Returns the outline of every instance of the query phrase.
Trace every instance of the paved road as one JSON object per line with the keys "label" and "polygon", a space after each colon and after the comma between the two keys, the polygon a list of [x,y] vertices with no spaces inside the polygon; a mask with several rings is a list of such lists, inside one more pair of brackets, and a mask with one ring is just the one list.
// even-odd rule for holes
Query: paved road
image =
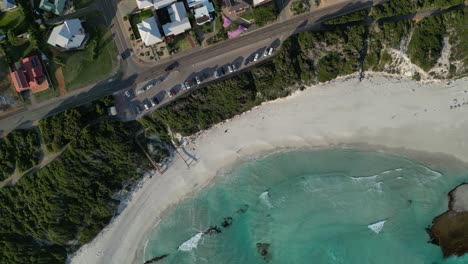
{"label": "paved road", "polygon": [[[134,89],[142,86],[165,73],[164,69],[174,61],[178,61],[180,65],[176,71],[171,72],[164,84],[141,95],[133,100],[140,101],[150,98],[164,90],[174,86],[178,83],[192,77],[198,72],[211,69],[239,59],[242,61],[251,56],[254,51],[259,50],[275,42],[281,41],[293,34],[310,29],[319,25],[320,20],[341,15],[371,6],[374,2],[361,0],[351,0],[331,6],[309,13],[303,14],[286,21],[275,23],[266,27],[204,49],[200,48],[193,49],[189,52],[179,55],[175,55],[172,59],[153,67],[144,69],[141,65],[137,65],[128,59],[121,62],[123,72],[109,80],[105,80],[93,86],[71,92],[65,96],[53,99],[0,120],[0,131],[8,132],[16,128],[28,128],[36,121],[48,115],[59,112],[125,89]],[[110,24],[119,52],[127,49],[122,33],[116,24],[118,20],[114,18],[116,14],[115,3],[108,0],[100,1],[103,7],[99,8],[105,12],[105,18]]]}

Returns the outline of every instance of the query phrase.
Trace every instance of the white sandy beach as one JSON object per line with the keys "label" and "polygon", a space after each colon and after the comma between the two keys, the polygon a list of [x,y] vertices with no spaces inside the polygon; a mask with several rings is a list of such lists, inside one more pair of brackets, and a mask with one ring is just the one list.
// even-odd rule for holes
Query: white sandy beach
{"label": "white sandy beach", "polygon": [[[92,242],[84,247],[71,259],[72,263],[88,264],[101,263],[143,263],[143,247],[152,230],[164,210],[208,183],[217,173],[239,161],[253,155],[281,148],[321,147],[360,143],[448,154],[468,163],[468,78],[457,80],[448,85],[444,83],[421,84],[410,80],[398,80],[377,75],[360,83],[357,78],[334,81],[330,83],[315,86],[286,98],[265,104],[202,133],[185,149],[199,160],[189,169],[178,156],[164,175],[155,176],[147,181],[142,188],[135,192],[128,206],[115,221]],[[460,103],[460,107],[450,108]]]}

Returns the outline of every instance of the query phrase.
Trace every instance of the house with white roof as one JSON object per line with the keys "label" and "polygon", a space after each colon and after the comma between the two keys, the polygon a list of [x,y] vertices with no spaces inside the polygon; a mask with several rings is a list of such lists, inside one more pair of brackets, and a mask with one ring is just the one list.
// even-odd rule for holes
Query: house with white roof
{"label": "house with white roof", "polygon": [[211,21],[212,17],[211,13],[215,11],[213,4],[208,0],[189,0],[188,3],[189,6],[193,11],[194,16],[197,24],[200,25],[204,24]]}
{"label": "house with white roof", "polygon": [[170,23],[167,23],[162,26],[164,31],[165,36],[177,35],[183,33],[187,30],[191,29],[191,25],[186,12],[185,8],[184,3],[180,2],[177,2],[172,4],[172,5],[168,7],[168,11],[171,21]]}
{"label": "house with white roof", "polygon": [[146,46],[150,46],[163,41],[158,26],[154,17],[150,17],[142,21],[141,23],[137,24],[137,27],[142,40]]}
{"label": "house with white roof", "polygon": [[173,3],[177,1],[175,0],[136,0],[138,8],[141,9],[147,9],[152,7],[157,10],[165,7],[168,6]]}
{"label": "house with white roof", "polygon": [[145,9],[153,7],[153,0],[136,0],[138,8],[141,9]]}
{"label": "house with white roof", "polygon": [[80,48],[84,43],[87,36],[83,28],[79,19],[72,19],[71,20],[67,20],[62,24],[58,26],[53,29],[47,41],[50,45],[67,50]]}

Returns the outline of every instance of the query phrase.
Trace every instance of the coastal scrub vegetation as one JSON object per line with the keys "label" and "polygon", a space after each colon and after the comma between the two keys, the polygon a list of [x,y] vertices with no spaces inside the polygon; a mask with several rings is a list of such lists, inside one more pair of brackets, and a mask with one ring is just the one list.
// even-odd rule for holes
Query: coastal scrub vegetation
{"label": "coastal scrub vegetation", "polygon": [[13,173],[16,169],[21,172],[23,172],[38,164],[40,156],[40,142],[36,130],[14,130],[4,140],[0,140],[0,180],[3,180]]}
{"label": "coastal scrub vegetation", "polygon": [[79,137],[75,139],[61,157],[35,173],[23,178],[13,187],[0,189],[0,263],[64,263],[67,252],[74,251],[80,246],[94,238],[103,227],[108,224],[114,214],[119,202],[111,197],[138,177],[137,168],[144,168],[147,164],[134,143],[134,135],[140,127],[137,123],[123,123],[112,121],[107,121],[84,128]]}
{"label": "coastal scrub vegetation", "polygon": [[370,15],[374,18],[380,18],[411,14],[416,12],[420,10],[429,9],[440,9],[462,4],[463,4],[464,0],[390,0],[390,1],[374,6],[371,10]]}
{"label": "coastal scrub vegetation", "polygon": [[[0,189],[0,263],[65,263],[67,255],[95,237],[115,214],[118,204],[115,194],[133,184],[148,164],[138,145],[136,135],[142,135],[142,128],[146,126],[148,134],[158,135],[161,144],[150,155],[159,160],[170,154],[163,150],[165,145],[172,145],[174,133],[190,135],[250,109],[266,101],[286,96],[306,85],[332,80],[338,76],[362,70],[387,71],[386,65],[392,62],[392,49],[403,53],[407,47],[411,59],[422,65],[433,65],[442,49],[446,37],[452,46],[451,60],[456,68],[453,73],[458,74],[466,69],[467,61],[466,35],[464,23],[466,15],[462,9],[417,22],[406,20],[376,23],[370,26],[352,26],[340,25],[327,32],[305,32],[291,37],[285,41],[270,61],[234,77],[194,91],[187,96],[160,108],[136,122],[122,123],[110,120],[105,111],[113,102],[109,96],[96,102],[52,116],[40,121],[38,130],[20,130],[12,132],[0,142],[0,176],[5,178],[17,169],[26,170],[38,163],[41,153],[41,140],[49,152],[64,151],[60,156],[43,168],[20,179],[15,186]],[[145,137],[140,142],[147,145],[154,142]],[[428,41],[424,38],[428,34]]]}
{"label": "coastal scrub vegetation", "polygon": [[330,19],[323,22],[323,24],[327,25],[331,25],[342,24],[353,22],[365,20],[368,16],[370,11],[370,9],[364,9],[346,15]]}

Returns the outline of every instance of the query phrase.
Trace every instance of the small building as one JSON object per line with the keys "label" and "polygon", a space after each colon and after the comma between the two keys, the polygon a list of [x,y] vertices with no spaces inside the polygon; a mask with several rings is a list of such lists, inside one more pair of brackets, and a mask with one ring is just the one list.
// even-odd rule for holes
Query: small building
{"label": "small building", "polygon": [[17,92],[21,92],[29,90],[33,93],[43,91],[49,88],[49,84],[46,76],[44,73],[41,61],[39,59],[37,55],[25,58],[22,61],[15,64],[15,71],[11,72],[10,75],[13,84]]}
{"label": "small building", "polygon": [[175,0],[153,0],[153,5],[156,10],[166,7],[170,5],[175,2],[177,1]]}
{"label": "small building", "polygon": [[51,45],[65,50],[76,49],[80,48],[84,43],[87,36],[83,28],[79,19],[70,19],[72,20],[67,20],[62,24],[54,28],[51,33],[47,42]]}
{"label": "small building", "polygon": [[211,13],[215,11],[213,4],[208,0],[189,0],[188,2],[189,8],[192,8],[196,23],[199,25],[201,25],[211,21],[212,19]]}
{"label": "small building", "polygon": [[141,10],[153,7],[153,0],[136,0],[138,8]]}
{"label": "small building", "polygon": [[0,10],[3,11],[9,11],[15,9],[17,6],[15,0],[0,0]]}
{"label": "small building", "polygon": [[255,7],[269,2],[272,0],[252,0],[252,5]]}
{"label": "small building", "polygon": [[141,23],[137,24],[137,27],[142,40],[146,46],[150,46],[163,41],[155,19],[153,16],[142,21]]}
{"label": "small building", "polygon": [[165,7],[168,6],[173,3],[177,1],[175,0],[136,0],[138,8],[141,9],[147,9],[152,7],[157,10]]}
{"label": "small building", "polygon": [[223,12],[228,12],[226,13],[231,14],[237,15],[239,16],[243,14],[248,10],[249,10],[250,6],[249,4],[241,0],[224,0],[223,4],[224,2]]}
{"label": "small building", "polygon": [[66,0],[41,0],[39,7],[41,9],[59,16],[63,14],[64,9],[66,2]]}
{"label": "small building", "polygon": [[177,2],[172,4],[172,5],[168,7],[168,11],[171,21],[170,23],[167,23],[162,26],[165,35],[168,36],[175,35],[173,36],[178,35],[185,32],[187,30],[191,29],[191,25],[189,19],[188,19],[184,3],[180,2]]}

